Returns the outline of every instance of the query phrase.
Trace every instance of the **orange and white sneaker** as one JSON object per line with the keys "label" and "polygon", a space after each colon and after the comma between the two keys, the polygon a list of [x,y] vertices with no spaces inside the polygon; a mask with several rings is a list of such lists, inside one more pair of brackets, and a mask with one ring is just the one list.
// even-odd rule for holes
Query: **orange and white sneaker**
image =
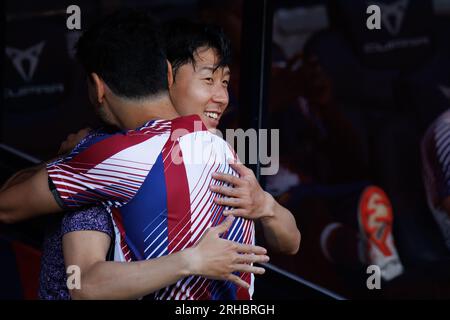
{"label": "orange and white sneaker", "polygon": [[381,271],[381,275],[384,280],[388,281],[398,276],[403,273],[403,266],[399,258],[394,242],[392,230],[393,218],[392,206],[388,197],[384,191],[380,188],[375,186],[369,186],[364,189],[361,195],[358,208],[358,217],[360,229],[363,235],[362,239],[365,245],[365,263],[379,266]]}

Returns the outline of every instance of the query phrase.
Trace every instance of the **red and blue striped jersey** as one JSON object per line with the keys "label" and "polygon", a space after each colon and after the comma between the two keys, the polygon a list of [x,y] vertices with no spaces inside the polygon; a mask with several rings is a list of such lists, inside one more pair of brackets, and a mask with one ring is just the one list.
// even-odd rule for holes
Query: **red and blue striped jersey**
{"label": "red and blue striped jersey", "polygon": [[[220,184],[210,176],[214,172],[222,172],[237,175],[228,164],[229,160],[236,157],[234,152],[224,140],[206,130],[204,125],[198,116],[189,116],[170,120],[154,120],[138,129],[113,134],[97,133],[86,138],[66,157],[49,164],[47,168],[49,177],[56,188],[59,199],[65,207],[73,209],[87,206],[104,205],[111,214],[116,233],[115,259],[119,261],[131,261],[157,258],[195,245],[207,228],[221,223],[224,219],[222,213],[225,208],[214,203],[213,199],[219,195],[210,191],[209,184]],[[249,290],[234,286],[232,282],[211,280],[198,276],[186,277],[174,284],[155,293],[155,299],[251,299],[253,292],[253,275],[241,272],[240,277],[251,285]],[[246,244],[254,244],[254,225],[251,220],[236,218],[224,238]]]}

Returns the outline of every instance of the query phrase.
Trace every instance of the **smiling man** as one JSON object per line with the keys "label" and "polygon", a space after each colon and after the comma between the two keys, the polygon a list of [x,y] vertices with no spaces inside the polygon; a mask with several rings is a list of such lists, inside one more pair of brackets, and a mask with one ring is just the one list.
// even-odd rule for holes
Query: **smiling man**
{"label": "smiling man", "polygon": [[[164,28],[165,32],[167,57],[173,67],[174,80],[169,85],[169,94],[178,113],[184,116],[198,114],[209,129],[216,129],[229,104],[229,98],[228,87],[230,79],[231,52],[230,41],[221,29],[213,25],[192,22],[185,20],[170,21]],[[233,175],[220,173],[213,173],[214,178],[231,186],[223,186],[211,185],[211,190],[225,196],[216,198],[215,203],[231,207],[223,213],[230,214],[261,222],[264,237],[270,249],[283,254],[296,254],[299,249],[301,236],[292,213],[281,205],[267,192],[262,189],[252,170],[241,164],[231,164],[232,168],[238,173],[239,177]]]}

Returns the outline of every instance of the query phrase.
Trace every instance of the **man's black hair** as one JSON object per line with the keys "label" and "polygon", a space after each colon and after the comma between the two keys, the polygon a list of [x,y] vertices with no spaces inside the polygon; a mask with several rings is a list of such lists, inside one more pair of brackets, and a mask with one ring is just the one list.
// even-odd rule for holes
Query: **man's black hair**
{"label": "man's black hair", "polygon": [[194,55],[199,48],[203,47],[215,49],[219,59],[218,64],[214,67],[218,68],[226,66],[231,63],[231,46],[230,41],[221,28],[214,25],[200,23],[182,19],[178,19],[167,22],[164,27],[165,43],[167,58],[171,64],[175,74],[179,67],[188,63],[192,63],[195,68],[195,62]]}
{"label": "man's black hair", "polygon": [[94,72],[98,74],[115,94],[122,97],[137,99],[156,95],[168,89],[167,74],[167,63],[159,25],[148,13],[131,9],[123,9],[105,17],[87,30],[80,38],[77,45],[77,57],[89,74]]}

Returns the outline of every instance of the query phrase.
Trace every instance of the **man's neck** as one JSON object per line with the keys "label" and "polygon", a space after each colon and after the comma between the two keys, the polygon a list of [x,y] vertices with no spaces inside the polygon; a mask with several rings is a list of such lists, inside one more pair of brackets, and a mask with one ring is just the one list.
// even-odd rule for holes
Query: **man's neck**
{"label": "man's neck", "polygon": [[113,111],[121,128],[127,130],[139,128],[147,122],[152,120],[163,119],[171,120],[179,116],[172,104],[172,103],[168,95],[162,95],[161,97],[150,100],[144,100],[136,102],[123,102],[115,106]]}

